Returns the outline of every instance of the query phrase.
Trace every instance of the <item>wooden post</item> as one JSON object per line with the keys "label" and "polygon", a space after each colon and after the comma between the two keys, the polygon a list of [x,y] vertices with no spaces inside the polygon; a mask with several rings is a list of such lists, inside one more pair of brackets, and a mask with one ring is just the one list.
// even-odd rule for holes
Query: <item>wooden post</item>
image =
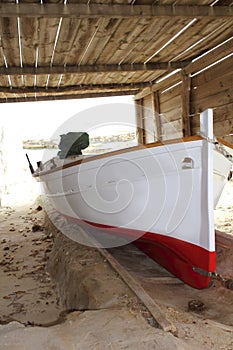
{"label": "wooden post", "polygon": [[184,73],[184,71],[181,71],[182,83],[182,96],[181,94],[182,102],[182,127],[183,135],[184,137],[189,136],[191,135],[190,118],[190,100],[191,82],[191,78],[189,74]]}
{"label": "wooden post", "polygon": [[152,104],[153,112],[155,123],[155,129],[157,140],[161,140],[162,138],[162,129],[160,115],[160,109],[159,92],[157,91],[153,92],[152,93]]}
{"label": "wooden post", "polygon": [[136,122],[136,135],[138,144],[144,144],[145,142],[144,128],[143,115],[143,99],[142,99],[135,101]]}

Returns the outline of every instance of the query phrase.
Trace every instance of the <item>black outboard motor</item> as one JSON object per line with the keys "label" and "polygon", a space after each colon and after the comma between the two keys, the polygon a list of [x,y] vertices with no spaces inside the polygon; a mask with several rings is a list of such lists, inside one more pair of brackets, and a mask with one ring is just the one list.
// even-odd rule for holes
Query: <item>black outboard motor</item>
{"label": "black outboard motor", "polygon": [[71,156],[82,155],[82,151],[80,150],[87,148],[89,145],[89,135],[85,132],[68,132],[70,133],[60,135],[60,142],[58,146],[60,150],[58,153],[59,158],[62,159],[66,158]]}

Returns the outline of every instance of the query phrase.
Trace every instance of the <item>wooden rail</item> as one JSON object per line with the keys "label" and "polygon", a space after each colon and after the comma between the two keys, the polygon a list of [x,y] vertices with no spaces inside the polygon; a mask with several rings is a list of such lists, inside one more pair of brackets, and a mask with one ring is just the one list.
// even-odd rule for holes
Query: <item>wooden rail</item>
{"label": "wooden rail", "polygon": [[207,5],[158,5],[154,6],[148,5],[112,4],[88,4],[88,5],[79,3],[75,4],[73,3],[64,5],[59,3],[51,4],[22,3],[18,4],[5,3],[0,5],[0,17],[16,17],[33,18],[37,17],[56,18],[97,18],[101,16],[115,18],[125,18],[160,17],[167,18],[172,17],[181,18],[192,18],[215,17],[220,18],[231,17],[233,13],[231,6],[219,6],[211,7]]}

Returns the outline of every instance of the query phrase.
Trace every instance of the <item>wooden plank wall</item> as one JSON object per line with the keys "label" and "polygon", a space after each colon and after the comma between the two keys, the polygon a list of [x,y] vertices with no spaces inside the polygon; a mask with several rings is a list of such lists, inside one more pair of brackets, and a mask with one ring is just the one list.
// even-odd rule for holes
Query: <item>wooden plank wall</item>
{"label": "wooden plank wall", "polygon": [[[181,71],[151,87],[150,91],[148,90],[137,97],[137,104],[141,99],[141,104],[145,107],[152,109],[151,116],[155,108],[151,102],[155,94],[157,94],[159,105],[156,110],[161,113],[160,121],[162,125],[160,126],[161,132],[160,138],[163,140],[197,134],[199,131],[199,113],[208,108],[213,108],[214,120],[214,132],[215,136],[221,137],[233,144],[233,57],[229,56],[228,58],[207,69],[199,71],[192,72],[192,67],[189,67],[189,73]],[[158,126],[155,119],[154,124],[154,131],[150,130],[150,134],[156,134]],[[143,127],[148,126],[152,129],[152,125],[145,121]],[[150,112],[142,110],[143,117]],[[144,139],[147,143],[150,140],[145,135]]]}

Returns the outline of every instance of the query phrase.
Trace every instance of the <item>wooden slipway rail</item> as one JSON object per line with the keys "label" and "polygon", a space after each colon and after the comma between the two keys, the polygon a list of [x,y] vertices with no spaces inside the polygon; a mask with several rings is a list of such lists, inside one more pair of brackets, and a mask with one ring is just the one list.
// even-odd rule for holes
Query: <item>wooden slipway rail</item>
{"label": "wooden slipway rail", "polygon": [[[86,241],[90,243],[90,245],[96,248],[99,252],[119,275],[122,279],[134,293],[150,313],[158,326],[164,331],[174,333],[176,332],[176,327],[168,320],[155,299],[150,296],[140,282],[140,279],[137,275],[138,272],[140,277],[147,278],[153,278],[159,283],[163,282],[168,283],[183,283],[157,264],[141,251],[131,244],[121,246],[117,248],[106,249],[99,247],[99,243],[82,228],[80,226],[79,229]],[[131,268],[133,266],[137,273],[135,274]],[[145,277],[145,270],[146,268],[147,276]]]}
{"label": "wooden slipway rail", "polygon": [[[117,272],[128,286],[132,290],[145,306],[151,314],[159,326],[161,328],[165,331],[174,332],[176,331],[176,327],[169,321],[167,319],[165,315],[161,310],[159,306],[154,299],[150,297],[150,296],[142,286],[137,278],[131,273],[127,269],[124,265],[120,263],[120,259],[114,256],[114,249],[111,250],[112,254],[108,250],[101,248],[103,249],[99,249],[100,253],[105,257],[110,264]],[[157,277],[160,284],[162,280],[167,282],[171,281],[174,277],[168,278],[170,277]],[[165,280],[162,279],[165,278]]]}

